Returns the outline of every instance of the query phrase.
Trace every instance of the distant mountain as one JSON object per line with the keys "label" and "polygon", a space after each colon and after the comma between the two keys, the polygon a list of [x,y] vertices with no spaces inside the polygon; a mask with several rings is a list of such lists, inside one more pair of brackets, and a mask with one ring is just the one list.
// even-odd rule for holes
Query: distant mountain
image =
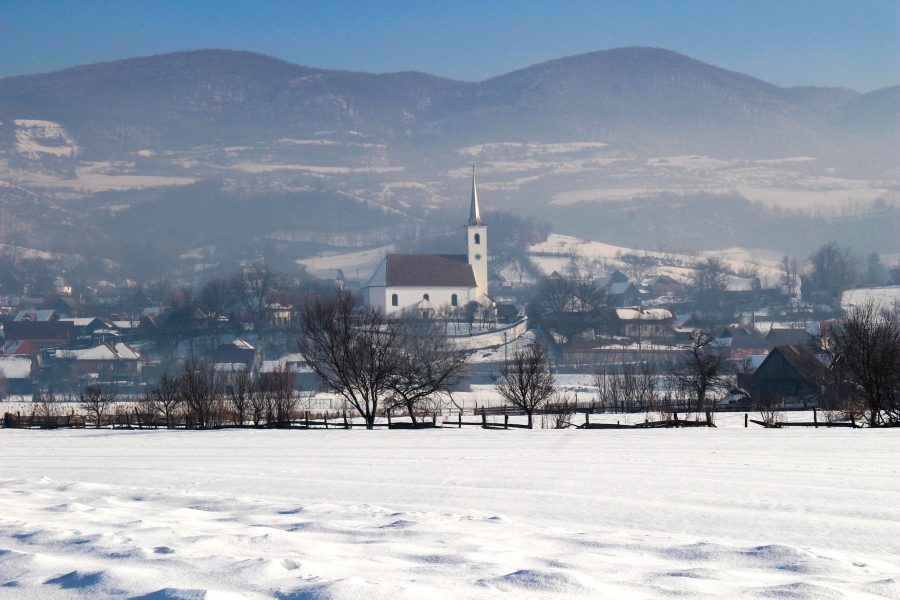
{"label": "distant mountain", "polygon": [[[111,261],[152,276],[175,267],[188,277],[209,268],[265,256],[291,264],[312,253],[340,252],[454,236],[466,210],[468,164],[476,160],[488,207],[542,220],[584,237],[615,235],[619,244],[651,248],[662,242],[697,249],[731,240],[730,227],[748,222],[761,204],[791,209],[788,230],[808,211],[864,213],[875,200],[896,223],[900,169],[900,86],[868,93],[832,87],[780,87],[663,49],[635,47],[601,51],[544,62],[479,82],[463,82],[416,72],[381,74],[316,69],[249,52],[200,50],[93,64],[50,73],[0,79],[0,242]],[[783,236],[771,241],[771,248],[808,251],[812,238]],[[757,233],[733,231],[757,244],[782,216],[767,211]],[[876,248],[861,226],[846,230],[845,241],[865,250]],[[832,231],[820,223],[814,231]]]}
{"label": "distant mountain", "polygon": [[[503,140],[527,141],[602,140],[655,152],[677,151],[738,156],[828,155],[848,146],[863,147],[857,129],[841,126],[881,118],[882,104],[868,103],[855,92],[830,88],[782,88],[668,51],[652,48],[622,48],[553,60],[477,83],[465,83],[414,72],[377,75],[310,68],[247,52],[204,50],[130,59],[67,69],[53,73],[0,79],[0,120],[41,119],[62,123],[81,144],[85,158],[111,158],[119,151],[182,149],[202,145],[237,145],[286,136],[307,136],[321,131],[351,132],[380,141],[475,144]],[[844,107],[851,102],[863,114],[848,118]]]}
{"label": "distant mountain", "polygon": [[900,85],[881,89],[855,97],[841,106],[838,122],[847,129],[861,136],[871,136],[887,142],[895,142],[900,134]]}
{"label": "distant mountain", "polygon": [[[447,123],[443,132],[472,137],[477,130],[499,138],[553,140],[561,138],[609,140],[651,152],[688,152],[731,156],[762,156],[830,153],[850,141],[847,134],[830,124],[835,104],[853,98],[853,92],[835,93],[831,88],[780,88],[754,78],[721,69],[670,51],[652,48],[622,48],[553,60],[488,80],[465,90],[458,97],[447,99],[442,107]],[[832,102],[816,102],[816,98],[833,97]]]}
{"label": "distant mountain", "polygon": [[428,105],[432,97],[463,86],[453,81],[416,73],[377,75],[320,70],[299,66],[259,54],[219,50],[204,50],[130,59],[73,68],[49,74],[0,79],[0,119],[45,119],[61,123],[83,144],[87,157],[107,157],[122,150],[188,148],[195,146],[250,143],[287,135],[305,135],[324,130],[363,129],[367,134],[390,138],[400,132],[406,114]]}

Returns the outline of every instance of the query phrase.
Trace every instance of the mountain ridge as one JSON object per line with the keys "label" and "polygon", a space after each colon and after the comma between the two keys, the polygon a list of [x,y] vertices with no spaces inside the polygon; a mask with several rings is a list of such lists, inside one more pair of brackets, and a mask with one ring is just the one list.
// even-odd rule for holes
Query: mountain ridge
{"label": "mountain ridge", "polygon": [[[647,207],[641,217],[659,239],[677,240],[690,230],[696,247],[713,238],[684,207],[693,202],[707,212],[706,222],[727,222],[730,213],[752,214],[758,204],[804,210],[864,207],[874,201],[897,204],[900,85],[866,93],[841,88],[810,86],[782,87],[662,48],[626,47],[552,59],[472,83],[414,71],[375,73],[319,69],[248,51],[205,49],[125,59],[0,79],[0,185],[0,202],[1,242],[107,257],[156,272],[158,260],[192,269],[190,256],[203,256],[204,264],[244,260],[256,253],[274,253],[290,261],[314,251],[335,251],[407,240],[412,230],[422,239],[445,234],[457,206],[464,210],[468,171],[460,166],[478,159],[480,180],[494,208],[544,220],[585,237],[614,234],[602,225],[603,216],[627,220],[631,204]],[[642,247],[644,227],[623,228],[622,244]],[[774,213],[761,211],[762,233],[780,218]],[[860,226],[847,234],[870,246]],[[671,216],[653,222],[661,206],[670,206]],[[177,212],[186,218],[176,228],[168,224]]]}

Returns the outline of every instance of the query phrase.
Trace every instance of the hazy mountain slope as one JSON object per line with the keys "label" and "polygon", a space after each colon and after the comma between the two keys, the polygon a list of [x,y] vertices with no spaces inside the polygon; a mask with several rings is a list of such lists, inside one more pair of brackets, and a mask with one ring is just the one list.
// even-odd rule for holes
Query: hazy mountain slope
{"label": "hazy mountain slope", "polygon": [[[216,50],[193,51],[84,66],[47,74],[0,79],[0,119],[44,119],[59,122],[72,132],[84,148],[86,157],[109,156],[119,150],[187,148],[197,145],[237,144],[322,131],[352,131],[384,141],[409,138],[437,145],[505,140],[607,140],[653,152],[700,152],[716,154],[765,156],[804,153],[829,154],[857,140],[829,122],[842,104],[853,100],[853,92],[821,88],[780,88],[751,77],[721,69],[670,51],[651,48],[622,48],[553,60],[471,85],[419,73],[371,74],[311,69],[253,53]],[[871,109],[864,101],[859,110]]]}
{"label": "hazy mountain slope", "polygon": [[900,139],[900,85],[877,90],[854,98],[842,106],[839,117],[839,122],[852,131],[860,135],[877,137],[881,139],[889,138],[895,140]]}
{"label": "hazy mountain slope", "polygon": [[218,50],[205,50],[138,58],[73,68],[53,73],[0,79],[0,119],[46,119],[64,124],[84,145],[87,155],[107,157],[121,150],[187,148],[197,145],[238,144],[322,130],[358,129],[387,136],[398,134],[406,116],[428,105],[431,95],[462,84],[418,73],[379,75],[311,69],[253,53]]}
{"label": "hazy mountain slope", "polygon": [[[455,234],[455,225],[442,217],[458,209],[463,220],[468,196],[467,163],[477,160],[487,206],[552,223],[562,232],[639,247],[670,246],[700,248],[726,245],[766,246],[774,248],[805,252],[827,233],[864,250],[875,247],[863,221],[844,228],[806,217],[809,211],[859,215],[875,200],[897,206],[899,86],[866,94],[839,88],[805,87],[783,88],[661,49],[622,48],[551,60],[480,82],[462,82],[415,72],[376,74],[315,69],[248,52],[200,50],[88,65],[50,73],[0,79],[0,185],[0,242],[119,260],[140,273],[215,264],[273,253],[288,261],[322,250],[357,249],[411,241]],[[782,223],[761,206],[797,208]],[[889,208],[876,231],[896,224],[896,209]],[[791,235],[792,228],[816,234]]]}
{"label": "hazy mountain slope", "polygon": [[850,140],[848,135],[829,124],[827,114],[815,114],[821,107],[804,96],[744,75],[718,68],[670,51],[651,48],[623,48],[554,60],[494,78],[464,92],[460,98],[449,100],[443,108],[447,118],[443,132],[467,131],[466,122],[476,124],[471,127],[504,139],[529,140],[583,139],[611,141],[650,153],[701,153],[725,156],[780,156],[808,153],[830,156]]}

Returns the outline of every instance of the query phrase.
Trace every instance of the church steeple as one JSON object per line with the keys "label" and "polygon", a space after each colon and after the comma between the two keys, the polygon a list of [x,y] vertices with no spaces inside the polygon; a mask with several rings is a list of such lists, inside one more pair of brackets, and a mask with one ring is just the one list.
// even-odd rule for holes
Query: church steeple
{"label": "church steeple", "polygon": [[473,163],[472,170],[472,180],[471,195],[470,214],[468,224],[469,226],[484,225],[481,219],[476,186],[475,173],[475,166]]}
{"label": "church steeple", "polygon": [[470,211],[467,229],[468,262],[472,267],[476,282],[476,300],[488,295],[488,271],[487,264],[488,260],[487,231],[487,225],[481,220],[475,177],[475,166],[473,165]]}

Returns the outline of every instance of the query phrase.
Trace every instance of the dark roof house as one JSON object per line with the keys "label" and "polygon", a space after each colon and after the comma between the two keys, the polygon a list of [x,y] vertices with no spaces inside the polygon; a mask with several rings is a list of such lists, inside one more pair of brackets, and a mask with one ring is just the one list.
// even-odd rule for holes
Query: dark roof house
{"label": "dark roof house", "polygon": [[828,369],[808,347],[801,345],[785,345],[774,348],[750,377],[746,385],[751,395],[757,402],[766,401],[775,401],[781,403],[808,406],[815,406],[818,402],[825,382]]}
{"label": "dark roof house", "polygon": [[792,345],[809,346],[813,341],[813,336],[803,328],[772,328],[764,339],[773,347],[780,346]]}

